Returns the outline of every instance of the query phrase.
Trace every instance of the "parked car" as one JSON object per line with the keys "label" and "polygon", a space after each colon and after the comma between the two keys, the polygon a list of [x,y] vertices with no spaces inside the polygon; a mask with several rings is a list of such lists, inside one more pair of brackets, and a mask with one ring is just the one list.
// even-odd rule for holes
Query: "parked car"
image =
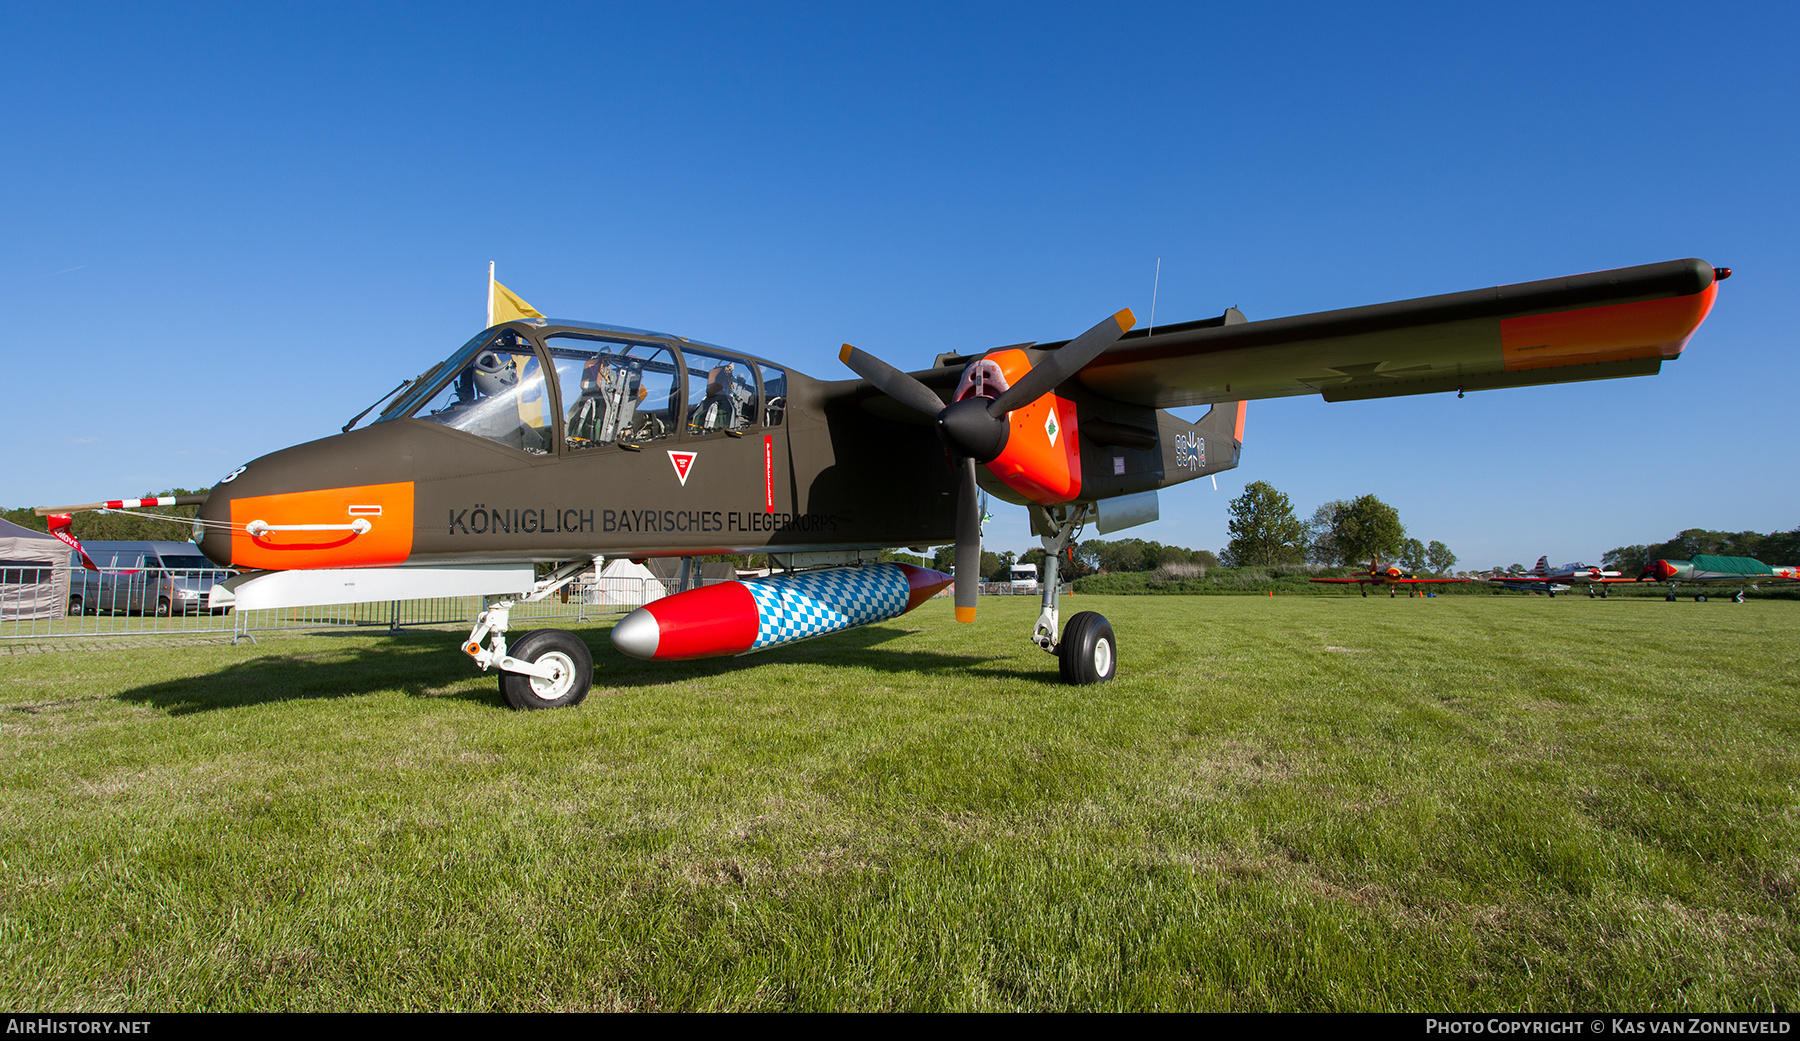
{"label": "parked car", "polygon": [[71,553],[70,614],[124,613],[165,615],[225,610],[209,608],[210,589],[237,572],[219,567],[186,542],[124,541],[88,541],[82,545],[100,571],[86,571],[78,555]]}

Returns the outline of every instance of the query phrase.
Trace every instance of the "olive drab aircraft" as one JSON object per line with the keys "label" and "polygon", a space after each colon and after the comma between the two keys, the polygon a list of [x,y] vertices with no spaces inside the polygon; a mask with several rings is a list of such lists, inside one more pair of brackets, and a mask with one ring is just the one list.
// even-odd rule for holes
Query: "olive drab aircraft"
{"label": "olive drab aircraft", "polygon": [[[251,573],[231,580],[239,608],[481,594],[485,605],[462,648],[481,669],[497,669],[504,699],[519,709],[575,704],[590,688],[593,664],[585,643],[570,633],[542,629],[507,640],[510,607],[549,595],[600,559],[767,553],[777,570],[768,577],[685,588],[624,617],[610,634],[621,653],[655,661],[746,653],[894,617],[953,582],[956,619],[976,619],[982,492],[1025,506],[1047,553],[1040,614],[1028,639],[1056,657],[1065,683],[1108,681],[1119,663],[1117,639],[1104,617],[1086,610],[1061,623],[1059,563],[1086,524],[1104,533],[1156,519],[1158,491],[1239,464],[1247,400],[1313,393],[1337,401],[1650,375],[1684,350],[1730,271],[1688,259],[1460,293],[1255,322],[1233,308],[1207,319],[1137,331],[1130,311],[1117,311],[1072,340],[967,351],[946,335],[931,366],[905,372],[872,353],[845,344],[839,358],[859,378],[815,379],[774,361],[670,334],[520,315],[491,325],[337,434],[254,459],[223,477],[199,505],[196,540],[210,559]],[[955,543],[956,576],[877,560],[882,550]],[[1205,404],[1212,409],[1193,423],[1167,410]]]}

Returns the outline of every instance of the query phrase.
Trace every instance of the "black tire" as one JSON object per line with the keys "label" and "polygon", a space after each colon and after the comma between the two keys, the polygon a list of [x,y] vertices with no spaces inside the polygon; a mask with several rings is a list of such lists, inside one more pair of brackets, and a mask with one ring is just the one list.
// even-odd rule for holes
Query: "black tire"
{"label": "black tire", "polygon": [[67,616],[79,616],[84,614],[84,604],[81,596],[77,595],[72,595],[69,600]]}
{"label": "black tire", "polygon": [[1105,618],[1096,612],[1084,611],[1073,616],[1066,625],[1057,650],[1062,683],[1073,685],[1084,685],[1110,681],[1116,673],[1117,659],[1117,644],[1112,628]]}
{"label": "black tire", "polygon": [[591,653],[583,641],[571,633],[553,628],[529,631],[508,647],[511,657],[534,664],[547,660],[567,670],[555,680],[549,681],[522,674],[503,671],[499,673],[499,685],[502,696],[510,707],[519,710],[571,707],[583,700],[591,688],[593,669]]}
{"label": "black tire", "polygon": [[1707,602],[1708,598],[1705,594],[1696,594],[1694,598],[1694,602],[1700,603]]}
{"label": "black tire", "polygon": [[170,601],[165,597],[159,597],[155,613],[157,617],[168,617],[171,612],[171,608]]}

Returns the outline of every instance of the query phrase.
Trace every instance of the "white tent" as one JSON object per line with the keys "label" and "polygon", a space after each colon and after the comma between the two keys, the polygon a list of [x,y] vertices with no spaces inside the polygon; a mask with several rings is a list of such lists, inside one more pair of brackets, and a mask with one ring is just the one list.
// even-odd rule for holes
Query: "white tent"
{"label": "white tent", "polygon": [[602,605],[638,607],[666,595],[666,588],[647,567],[624,558],[616,558],[607,563],[601,573],[589,588],[586,603]]}
{"label": "white tent", "polygon": [[0,519],[0,619],[50,619],[64,617],[69,594],[69,547],[50,535]]}

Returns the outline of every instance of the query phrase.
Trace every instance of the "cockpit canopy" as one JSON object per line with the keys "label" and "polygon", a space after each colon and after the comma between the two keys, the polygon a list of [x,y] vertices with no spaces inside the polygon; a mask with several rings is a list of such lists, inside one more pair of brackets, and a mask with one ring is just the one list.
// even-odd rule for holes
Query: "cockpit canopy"
{"label": "cockpit canopy", "polygon": [[635,447],[654,441],[694,438],[755,427],[780,427],[785,417],[786,377],[780,368],[720,349],[659,337],[642,339],[608,327],[557,325],[542,330],[539,341],[513,325],[486,330],[407,387],[379,416],[376,423],[411,417],[445,425],[533,454],[587,450],[612,445]]}

